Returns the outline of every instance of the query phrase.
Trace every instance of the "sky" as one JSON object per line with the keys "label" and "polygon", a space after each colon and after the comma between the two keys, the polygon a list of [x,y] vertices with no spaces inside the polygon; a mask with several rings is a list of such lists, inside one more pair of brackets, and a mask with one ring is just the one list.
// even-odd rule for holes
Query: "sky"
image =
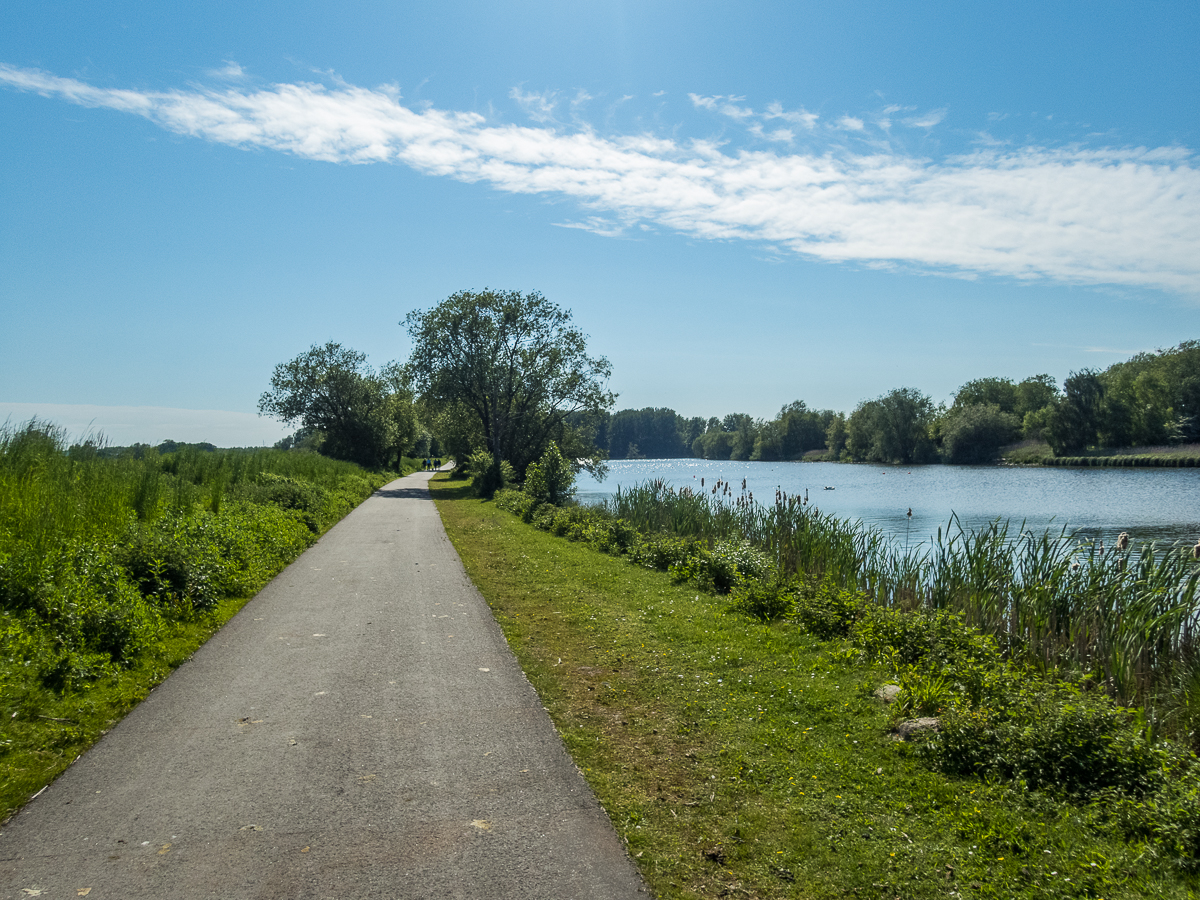
{"label": "sky", "polygon": [[687,416],[772,415],[792,400],[845,411],[897,387],[915,387],[942,403],[974,377],[1065,376],[1200,337],[1200,5],[1193,2],[865,3],[559,2],[85,4],[7,0],[0,8],[0,424],[48,418],[75,435],[102,432],[111,443],[205,440],[224,446],[269,444],[290,429],[255,413],[275,365],[329,340],[363,351],[374,365],[405,359],[411,344],[400,320],[463,289],[535,290],[570,311],[594,353],[610,359],[618,407],[668,406]]}

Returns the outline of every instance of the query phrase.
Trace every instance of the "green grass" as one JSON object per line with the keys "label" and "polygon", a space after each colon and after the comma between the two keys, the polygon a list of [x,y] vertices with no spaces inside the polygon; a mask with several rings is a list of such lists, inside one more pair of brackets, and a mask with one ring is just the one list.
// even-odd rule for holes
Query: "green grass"
{"label": "green grass", "polygon": [[263,450],[206,452],[193,446],[173,453],[111,457],[90,445],[66,447],[61,430],[33,421],[23,428],[0,430],[0,820],[4,820],[55,777],[231,617],[265,583],[394,473],[372,472],[310,453]]}
{"label": "green grass", "polygon": [[47,691],[26,692],[15,710],[12,697],[6,698],[0,730],[0,821],[4,821],[54,779],[163,681],[247,602],[249,597],[223,599],[212,611],[196,621],[165,624],[157,640],[145,648],[131,668],[118,668],[108,676],[66,693]]}
{"label": "green grass", "polygon": [[949,777],[932,770],[911,746],[892,740],[890,713],[873,695],[891,671],[861,663],[858,651],[842,641],[820,641],[787,623],[761,624],[732,611],[728,601],[673,582],[668,576],[539,531],[493,505],[469,498],[469,490],[439,476],[431,485],[448,533],[572,753],[656,895],[665,898],[720,897],[1177,897],[1189,896],[1198,884],[1146,845],[1121,840],[1105,831],[1103,811],[1002,784]]}

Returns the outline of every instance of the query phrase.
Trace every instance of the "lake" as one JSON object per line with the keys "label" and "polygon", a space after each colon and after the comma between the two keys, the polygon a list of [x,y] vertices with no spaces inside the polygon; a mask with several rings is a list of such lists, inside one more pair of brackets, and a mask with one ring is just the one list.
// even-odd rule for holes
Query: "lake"
{"label": "lake", "polygon": [[975,529],[997,518],[1009,520],[1014,534],[1024,521],[1026,530],[1078,531],[1081,537],[1102,538],[1110,547],[1120,532],[1127,531],[1135,543],[1147,541],[1196,543],[1200,538],[1200,469],[1058,468],[932,465],[904,467],[834,463],[715,461],[694,459],[612,461],[606,478],[599,482],[584,472],[577,481],[577,498],[584,503],[600,502],[617,489],[660,477],[673,486],[711,489],[717,478],[730,482],[735,494],[740,493],[742,478],[758,502],[773,503],[776,489],[808,498],[823,513],[860,520],[912,545],[926,541],[956,513],[965,528]]}

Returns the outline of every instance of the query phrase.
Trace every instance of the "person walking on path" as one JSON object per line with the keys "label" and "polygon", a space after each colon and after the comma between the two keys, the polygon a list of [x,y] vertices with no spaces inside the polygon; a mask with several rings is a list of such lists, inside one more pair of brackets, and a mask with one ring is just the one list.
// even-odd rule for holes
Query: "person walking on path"
{"label": "person walking on path", "polygon": [[0,900],[26,900],[29,896],[191,900],[195,898],[589,898],[617,900],[647,896],[646,889],[610,823],[575,766],[446,537],[427,490],[428,473],[416,473],[380,489],[276,578],[216,635],[63,775],[0,829]]}

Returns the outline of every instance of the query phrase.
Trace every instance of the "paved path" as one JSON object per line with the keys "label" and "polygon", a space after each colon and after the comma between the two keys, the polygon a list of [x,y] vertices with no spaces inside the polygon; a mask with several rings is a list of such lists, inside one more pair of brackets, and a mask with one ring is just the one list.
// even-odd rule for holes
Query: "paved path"
{"label": "paved path", "polygon": [[395,481],[366,501],[279,576],[108,735],[0,831],[0,898],[104,898],[169,900],[263,898],[362,900],[366,898],[646,898],[645,888],[605,815],[574,765],[483,601],[466,576],[427,492],[428,472]]}

